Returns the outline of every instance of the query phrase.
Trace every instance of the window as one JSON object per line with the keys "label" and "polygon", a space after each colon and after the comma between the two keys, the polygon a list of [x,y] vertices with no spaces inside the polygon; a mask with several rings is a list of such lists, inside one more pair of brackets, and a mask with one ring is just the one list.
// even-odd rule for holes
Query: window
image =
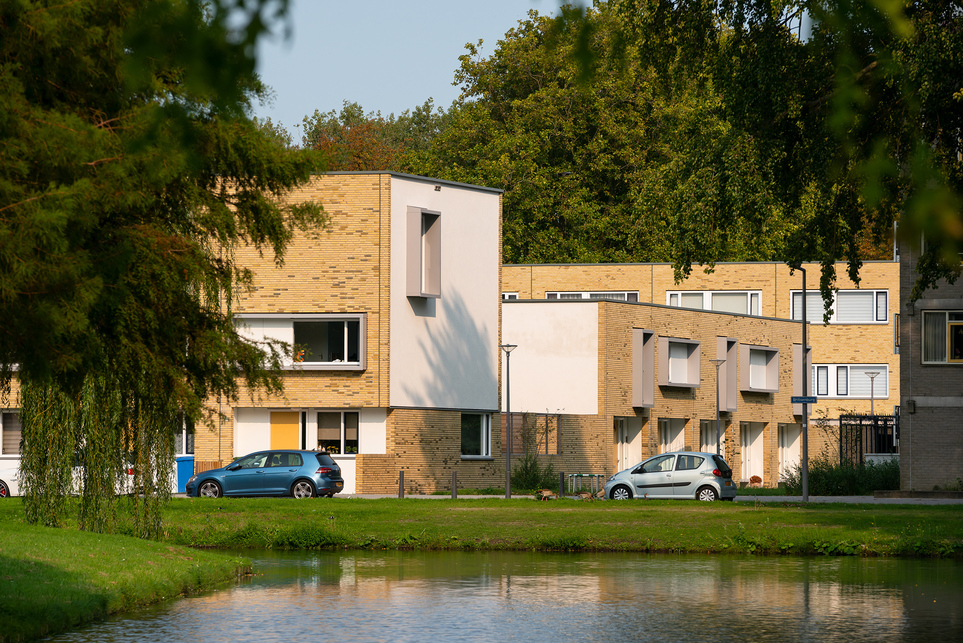
{"label": "window", "polygon": [[177,456],[190,455],[194,455],[194,422],[185,417],[183,421],[181,430],[175,433],[175,452]]}
{"label": "window", "polygon": [[639,408],[649,408],[654,406],[655,398],[655,336],[654,331],[632,328],[633,346],[632,394],[632,406]]}
{"label": "window", "polygon": [[[818,364],[812,366],[812,386],[816,396],[825,397],[869,398],[886,399],[889,395],[888,364],[866,365],[828,364],[822,365]],[[872,373],[876,374],[871,378]]]}
{"label": "window", "polygon": [[294,339],[294,361],[298,363],[325,363],[329,364],[342,363],[358,364],[360,360],[360,319],[339,319],[327,321],[293,321]]}
{"label": "window", "polygon": [[673,470],[673,466],[675,457],[673,454],[665,456],[654,458],[644,463],[642,467],[640,467],[641,473],[669,472]]}
{"label": "window", "polygon": [[18,412],[5,412],[0,415],[0,455],[20,455],[20,446],[22,431]]}
{"label": "window", "polygon": [[688,450],[685,447],[685,434],[686,418],[666,418],[659,420],[659,428],[660,452],[664,453],[674,451]]}
{"label": "window", "polygon": [[[710,453],[716,453],[716,436],[717,424],[715,419],[700,421],[700,451]],[[725,457],[725,450],[726,438],[725,434],[727,421],[720,419],[719,424],[719,450],[722,456]]]}
{"label": "window", "polygon": [[740,389],[744,391],[756,392],[773,393],[778,391],[778,349],[767,347],[746,345],[742,344],[740,348],[740,361],[741,365],[740,382]]}
{"label": "window", "polygon": [[923,322],[922,357],[923,363],[963,363],[963,311],[923,311]]}
{"label": "window", "polygon": [[760,315],[761,291],[667,291],[667,305],[691,308],[756,316]]}
{"label": "window", "polygon": [[732,412],[737,410],[738,396],[738,362],[739,344],[736,339],[720,336],[717,340],[717,359],[727,360],[718,368],[719,412]]}
{"label": "window", "polygon": [[699,468],[704,461],[704,458],[698,456],[688,455],[680,455],[678,457],[676,469],[677,471],[693,470]]}
{"label": "window", "polygon": [[[888,290],[840,290],[835,293],[832,307],[830,311],[829,324],[849,324],[886,323],[888,319]],[[821,294],[817,291],[806,291],[806,317],[809,322],[815,324],[823,324],[824,303]],[[802,318],[802,291],[791,291],[792,305],[791,319],[799,322]]]}
{"label": "window", "polygon": [[517,292],[503,292],[502,295],[502,299],[505,300],[516,300],[520,297],[519,296]]}
{"label": "window", "polygon": [[353,455],[359,453],[359,413],[346,411],[319,411],[317,415],[317,448],[332,454],[342,454]]}
{"label": "window", "polygon": [[691,340],[678,338],[659,337],[658,341],[659,353],[659,386],[674,386],[696,388],[700,386],[700,342]]}
{"label": "window", "polygon": [[461,413],[461,454],[463,458],[487,458],[491,456],[490,445],[490,414],[472,413]]}
{"label": "window", "polygon": [[242,314],[237,316],[236,322],[239,332],[243,337],[256,344],[266,344],[270,342],[283,342],[289,346],[290,354],[282,362],[284,368],[308,370],[365,370],[365,338],[366,316],[363,312],[344,314]]}
{"label": "window", "polygon": [[441,213],[410,206],[407,211],[407,236],[406,294],[410,297],[437,298],[441,296]]}
{"label": "window", "polygon": [[602,300],[633,302],[639,302],[638,291],[600,291],[594,292],[584,291],[582,292],[546,292],[546,299],[579,299]]}

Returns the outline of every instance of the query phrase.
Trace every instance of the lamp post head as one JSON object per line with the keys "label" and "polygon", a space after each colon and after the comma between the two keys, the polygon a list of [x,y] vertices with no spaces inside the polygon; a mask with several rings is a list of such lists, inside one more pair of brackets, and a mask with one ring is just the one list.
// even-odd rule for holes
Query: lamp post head
{"label": "lamp post head", "polygon": [[517,345],[511,344],[501,344],[503,345],[499,345],[499,348],[505,351],[506,354],[510,354],[516,347],[517,349]]}
{"label": "lamp post head", "polygon": [[726,359],[722,359],[718,358],[716,359],[711,359],[707,361],[709,361],[718,369],[720,366],[726,362]]}
{"label": "lamp post head", "polygon": [[866,372],[865,374],[872,380],[873,380],[881,373],[879,372]]}

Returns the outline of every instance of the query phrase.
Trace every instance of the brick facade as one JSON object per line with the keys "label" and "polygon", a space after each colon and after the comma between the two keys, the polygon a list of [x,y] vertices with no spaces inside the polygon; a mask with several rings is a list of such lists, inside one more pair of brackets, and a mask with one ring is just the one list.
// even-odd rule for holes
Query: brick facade
{"label": "brick facade", "polygon": [[900,328],[902,404],[900,421],[901,437],[900,444],[901,490],[929,491],[938,486],[958,488],[963,480],[963,430],[960,419],[963,408],[963,362],[923,363],[924,313],[963,311],[963,281],[955,284],[940,283],[937,288],[927,291],[916,303],[909,303],[909,296],[916,279],[915,266],[919,255],[917,250],[907,246],[901,256],[901,290],[904,294]]}

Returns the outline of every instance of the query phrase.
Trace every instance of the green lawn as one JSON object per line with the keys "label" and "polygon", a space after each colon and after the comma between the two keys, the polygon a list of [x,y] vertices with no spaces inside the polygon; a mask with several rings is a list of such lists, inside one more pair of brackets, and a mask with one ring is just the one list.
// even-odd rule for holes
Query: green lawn
{"label": "green lawn", "polygon": [[77,531],[73,526],[54,529],[25,525],[20,498],[0,501],[0,641],[24,640],[59,631],[116,612],[216,585],[247,571],[245,560],[206,548],[446,549],[465,550],[616,551],[790,555],[926,556],[963,557],[963,505],[802,504],[758,501],[702,503],[691,501],[598,501],[510,499],[343,499],[174,499],[166,509],[164,542],[145,541],[121,535],[102,535]]}
{"label": "green lawn", "polygon": [[96,534],[69,528],[59,529],[25,525],[20,498],[0,500],[0,641],[30,640],[69,629],[112,613],[121,612],[229,581],[250,570],[249,563],[222,552],[201,551],[171,544],[152,542],[126,536]]}

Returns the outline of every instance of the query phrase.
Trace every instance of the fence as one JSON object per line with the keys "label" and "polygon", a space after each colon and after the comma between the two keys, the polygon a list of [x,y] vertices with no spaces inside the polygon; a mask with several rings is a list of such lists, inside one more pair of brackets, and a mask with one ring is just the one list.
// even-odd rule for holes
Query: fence
{"label": "fence", "polygon": [[841,415],[839,421],[839,445],[840,463],[846,461],[857,465],[863,462],[866,454],[899,454],[899,416],[847,415]]}

